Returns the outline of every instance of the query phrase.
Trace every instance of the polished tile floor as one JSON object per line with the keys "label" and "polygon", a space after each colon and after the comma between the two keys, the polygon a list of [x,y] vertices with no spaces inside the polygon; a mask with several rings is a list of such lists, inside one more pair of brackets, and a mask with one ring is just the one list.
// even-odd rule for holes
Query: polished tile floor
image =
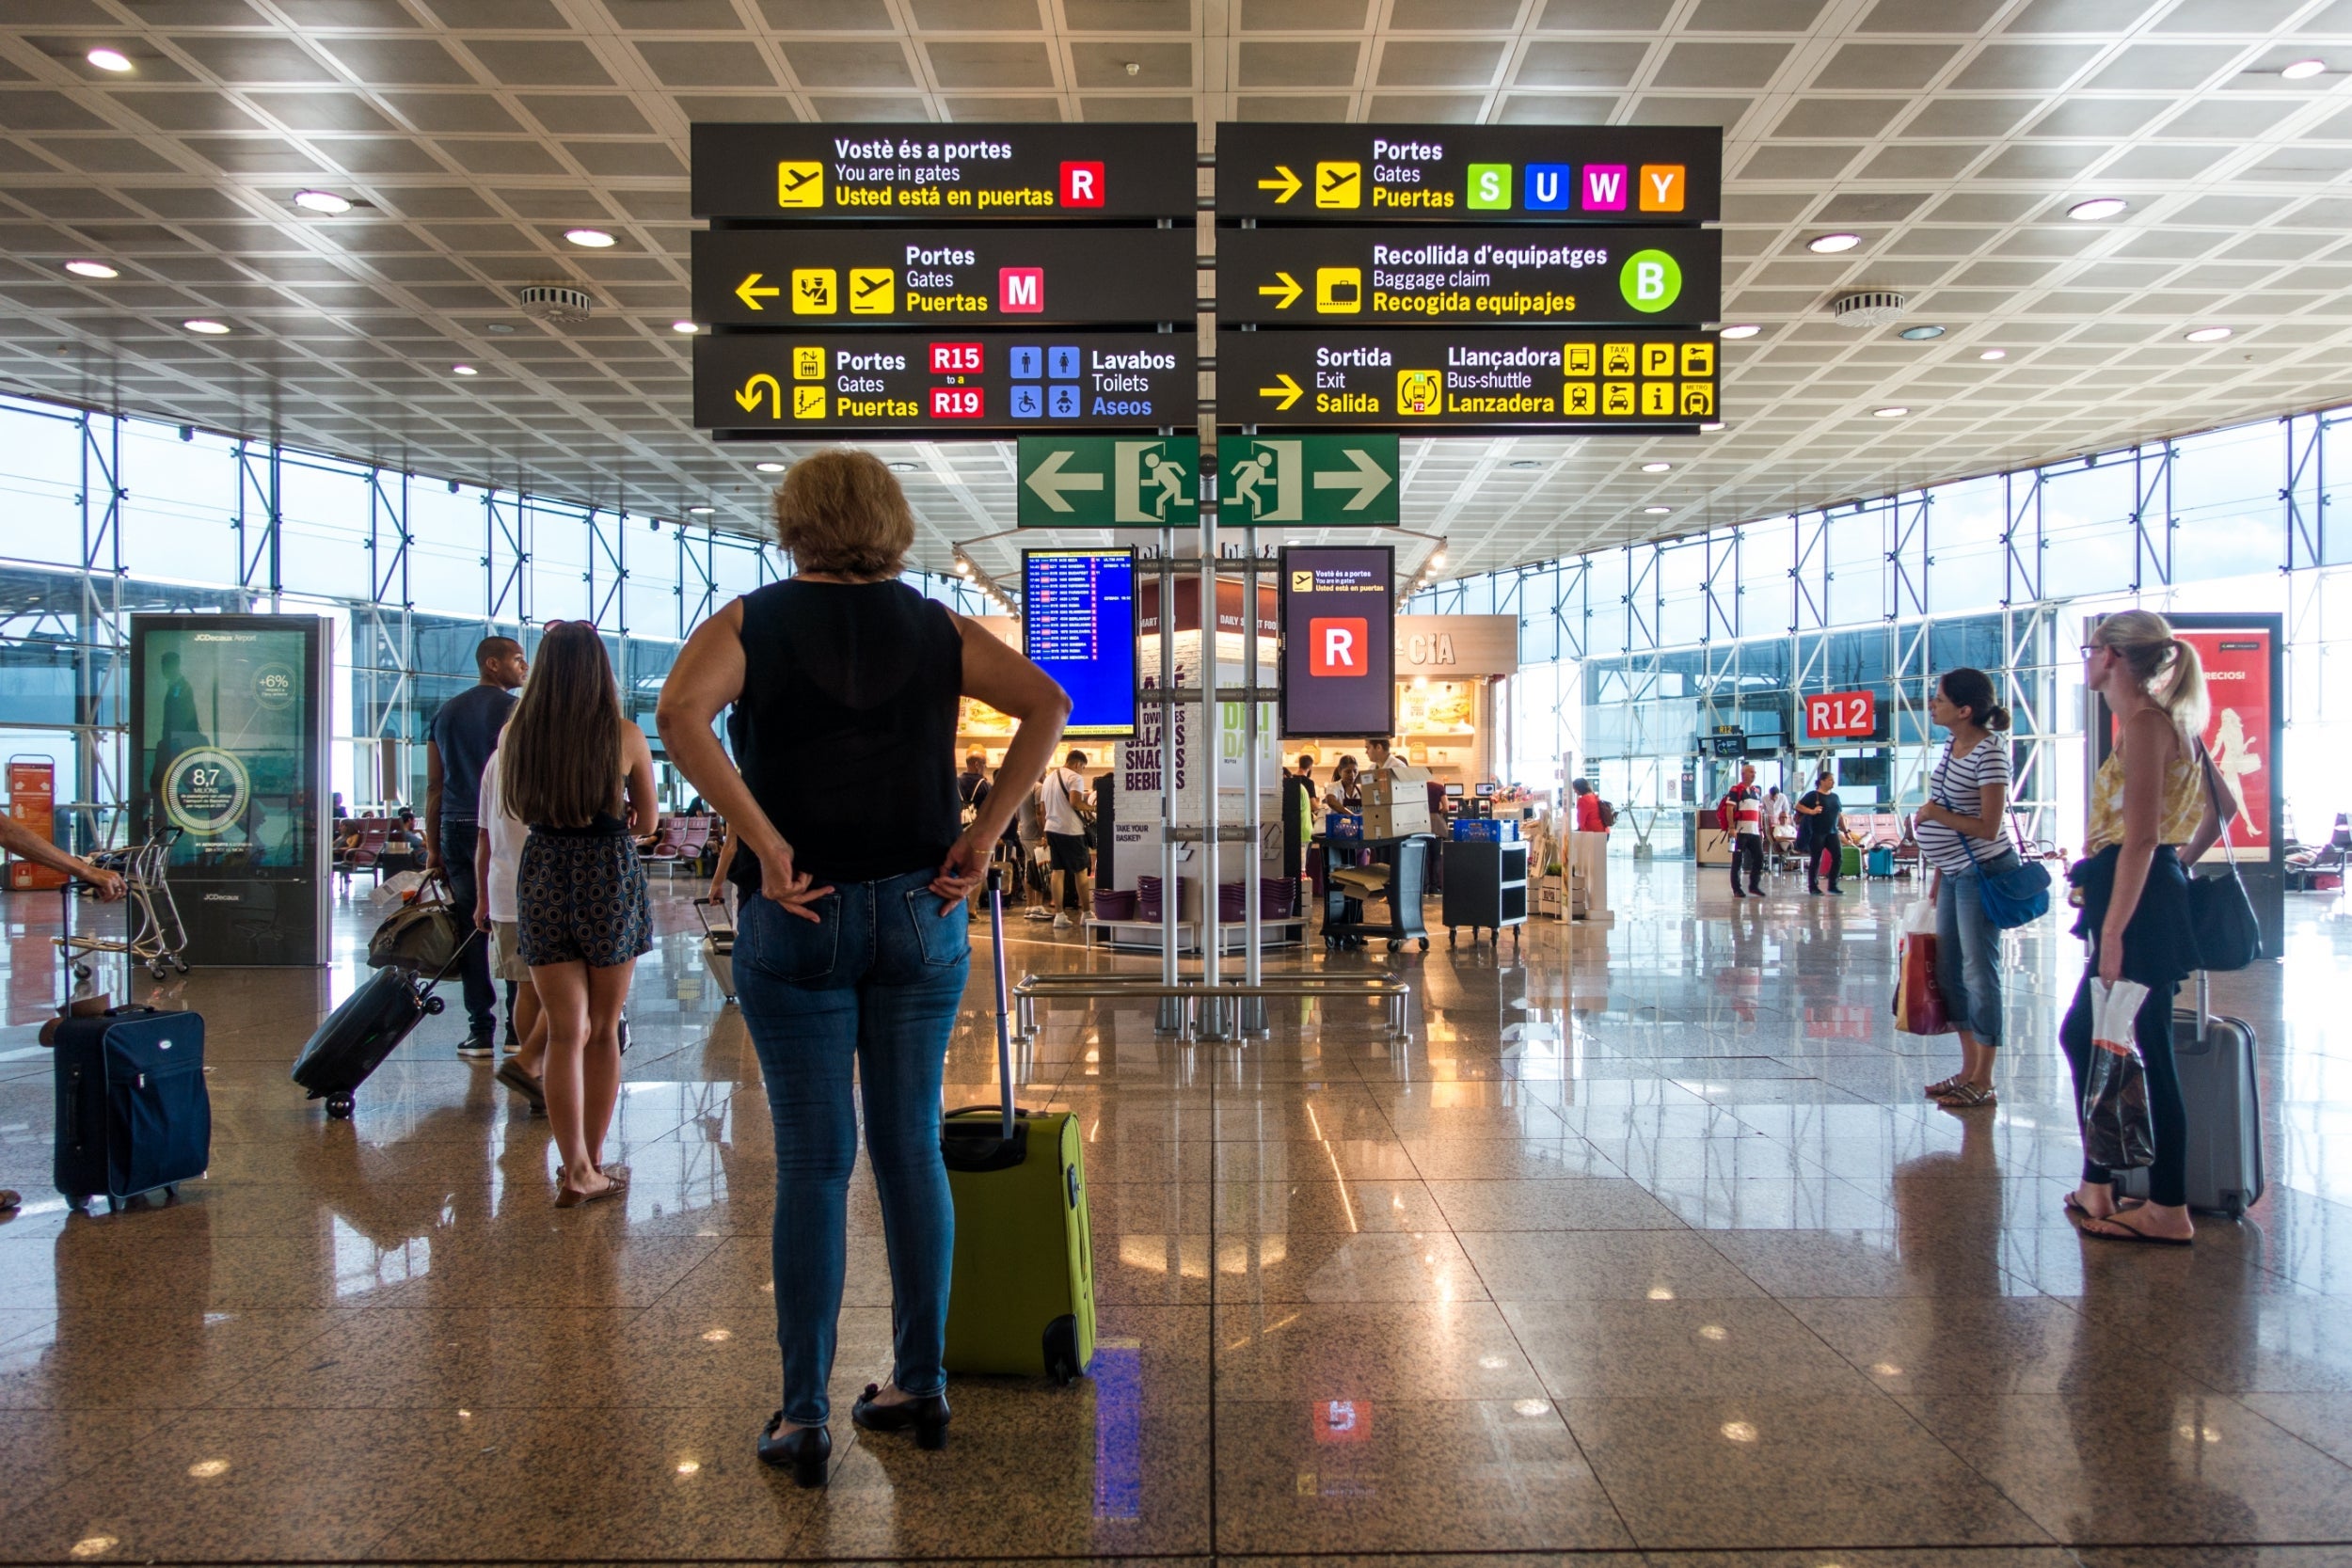
{"label": "polished tile floor", "polygon": [[[2058,1209],[2078,1159],[2053,1028],[2079,953],[2054,925],[2014,940],[2002,1107],[1955,1116],[1918,1098],[1950,1052],[1889,1032],[1891,936],[1905,885],[1738,904],[1685,863],[1618,863],[1614,928],[1529,927],[1523,943],[1339,956],[1333,967],[1392,966],[1416,985],[1410,1038],[1384,1039],[1373,1010],[1287,1008],[1263,1042],[1188,1046],[1155,1037],[1145,1006],[1062,1007],[1018,1061],[1023,1099],[1084,1116],[1104,1348],[1079,1388],[962,1379],[949,1452],[856,1439],[840,1396],[887,1370],[888,1297],[871,1188],[855,1191],[831,1489],[803,1494],[754,1462],[751,1434],[777,1401],[767,1258],[773,1152],[749,1044],[700,969],[684,883],[662,897],[660,946],[640,970],[618,1140],[635,1177],[625,1210],[552,1211],[548,1136],[433,1019],[362,1093],[356,1123],[331,1124],[284,1077],[314,1018],[353,985],[367,904],[343,904],[329,973],[201,972],[161,991],[206,1015],[216,1127],[212,1174],[172,1206],[70,1217],[48,1185],[49,1067],[32,1028],[55,998],[54,895],[8,895],[0,1064],[0,1179],[29,1201],[0,1231],[0,1560],[486,1561],[1601,1554],[1675,1568],[2296,1564],[2352,1562],[2352,1187],[2330,1155],[2352,1152],[2351,921],[2298,900],[2287,961],[2217,989],[2261,1029],[2272,1193],[2244,1224],[2208,1223],[2186,1253],[2085,1241]],[[976,983],[950,1062],[956,1103],[993,1097],[993,1044],[985,989]],[[1020,926],[1009,941],[1015,969],[1125,964]]]}

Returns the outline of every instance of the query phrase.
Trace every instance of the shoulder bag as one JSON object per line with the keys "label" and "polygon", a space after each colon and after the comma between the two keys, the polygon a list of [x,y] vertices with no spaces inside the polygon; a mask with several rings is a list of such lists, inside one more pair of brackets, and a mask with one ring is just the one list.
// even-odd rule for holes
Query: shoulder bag
{"label": "shoulder bag", "polygon": [[[2227,876],[2197,877],[2191,868],[2188,879],[2189,913],[2192,935],[2202,965],[2206,971],[2230,972],[2245,969],[2263,954],[2260,926],[2233,854],[2229,855]],[[2226,852],[2232,847],[2229,832],[2230,813],[2224,808],[2210,755],[2200,743],[2199,764],[2220,826],[2219,841]]]}
{"label": "shoulder bag", "polygon": [[[2045,914],[2050,907],[2051,878],[2045,864],[2020,857],[2019,863],[2004,872],[1987,873],[1974,847],[1974,835],[1953,828],[1976,868],[1980,905],[1988,922],[1999,930],[2019,927]],[[1957,811],[1947,802],[1938,801],[1948,811]]]}

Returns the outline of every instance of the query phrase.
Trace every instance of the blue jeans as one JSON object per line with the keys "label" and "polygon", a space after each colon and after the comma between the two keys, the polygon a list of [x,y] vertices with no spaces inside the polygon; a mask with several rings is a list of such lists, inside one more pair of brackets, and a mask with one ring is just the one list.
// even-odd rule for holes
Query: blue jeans
{"label": "blue jeans", "polygon": [[[1959,873],[1943,868],[1936,901],[1937,958],[1936,977],[1951,1019],[1985,1047],[1998,1047],[2002,1036],[2003,1002],[1999,980],[2000,933],[1983,912],[1976,869]],[[1982,868],[1998,873],[2016,863],[2014,854],[2004,847],[1984,858]]]}
{"label": "blue jeans", "polygon": [[759,1058],[774,1127],[778,1168],[771,1262],[783,1363],[785,1420],[795,1425],[823,1425],[845,1272],[847,1188],[858,1144],[853,1073],[862,1096],[868,1154],[880,1196],[894,1296],[894,1384],[915,1397],[941,1392],[953,1243],[953,1208],[939,1145],[943,1067],[970,966],[969,919],[961,901],[942,912],[925,870],[879,882],[842,884],[814,906],[821,919],[811,924],[758,895],[743,898],[734,959],[739,1006]]}

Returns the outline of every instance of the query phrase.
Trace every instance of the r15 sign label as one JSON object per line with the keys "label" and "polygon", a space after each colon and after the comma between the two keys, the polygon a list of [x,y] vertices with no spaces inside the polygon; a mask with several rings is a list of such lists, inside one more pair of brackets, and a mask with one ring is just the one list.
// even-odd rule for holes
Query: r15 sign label
{"label": "r15 sign label", "polygon": [[1867,737],[1875,733],[1875,693],[1867,690],[1812,695],[1804,699],[1804,727],[1806,739],[1820,739]]}

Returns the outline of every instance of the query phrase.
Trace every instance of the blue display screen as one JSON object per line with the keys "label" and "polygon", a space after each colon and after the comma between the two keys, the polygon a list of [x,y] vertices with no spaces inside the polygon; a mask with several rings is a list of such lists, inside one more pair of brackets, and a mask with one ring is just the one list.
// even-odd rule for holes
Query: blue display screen
{"label": "blue display screen", "polygon": [[1065,732],[1070,737],[1127,738],[1136,734],[1137,705],[1137,617],[1133,550],[1032,550],[1024,552],[1024,626],[1025,653],[1068,692],[1073,706]]}

